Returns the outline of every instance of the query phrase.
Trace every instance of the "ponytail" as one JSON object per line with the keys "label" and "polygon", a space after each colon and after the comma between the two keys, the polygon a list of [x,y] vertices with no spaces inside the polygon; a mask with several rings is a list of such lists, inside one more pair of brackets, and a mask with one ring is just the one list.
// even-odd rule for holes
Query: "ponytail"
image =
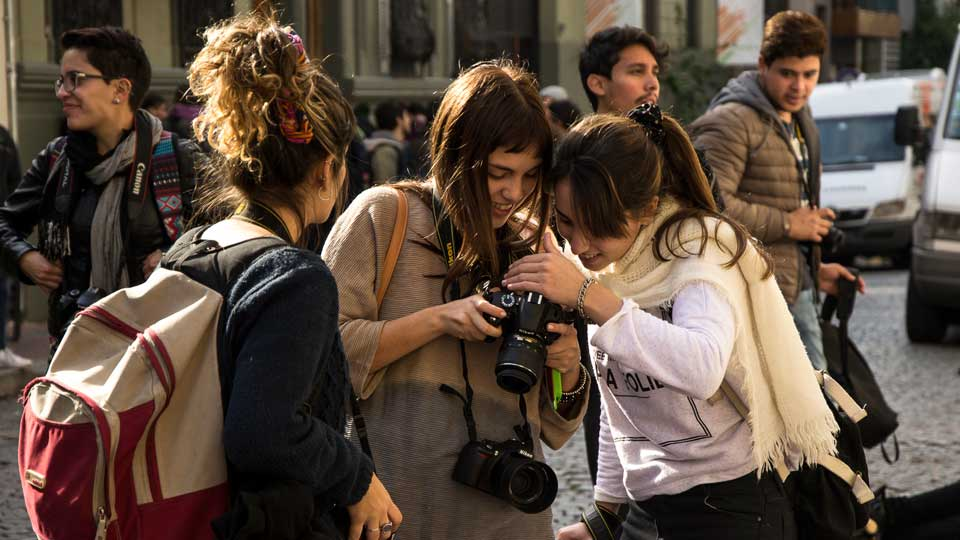
{"label": "ponytail", "polygon": [[662,148],[664,164],[662,176],[662,190],[673,195],[677,198],[685,201],[692,207],[714,213],[719,213],[717,202],[714,198],[708,179],[701,166],[699,158],[691,142],[682,126],[672,116],[664,115],[662,124],[664,133]]}
{"label": "ponytail", "polygon": [[[672,257],[701,256],[705,250],[708,233],[705,218],[712,217],[718,220],[713,236],[717,236],[722,222],[733,228],[736,240],[736,249],[725,266],[729,268],[736,264],[746,251],[747,243],[751,242],[765,262],[764,278],[772,275],[773,269],[772,261],[769,256],[741,224],[721,214],[699,156],[686,132],[677,120],[668,114],[660,114],[657,106],[647,106],[656,116],[656,126],[652,129],[647,126],[652,115],[648,112],[641,114],[645,119],[632,116],[643,127],[648,136],[656,142],[663,160],[660,192],[673,197],[681,203],[681,209],[663,222],[655,233],[653,243],[655,257],[663,262],[667,258],[662,250],[663,246]],[[674,226],[692,218],[700,224],[702,241],[696,250],[691,251],[680,239],[681,226]]]}

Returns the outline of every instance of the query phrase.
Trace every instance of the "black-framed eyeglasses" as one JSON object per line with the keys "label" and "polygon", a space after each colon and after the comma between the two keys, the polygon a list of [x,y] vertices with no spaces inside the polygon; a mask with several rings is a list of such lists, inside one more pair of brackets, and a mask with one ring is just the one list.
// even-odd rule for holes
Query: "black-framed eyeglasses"
{"label": "black-framed eyeglasses", "polygon": [[61,88],[69,93],[73,93],[78,86],[86,79],[101,79],[108,83],[111,79],[101,75],[89,74],[77,71],[71,71],[64,75],[59,76],[55,81],[55,92],[59,92]]}

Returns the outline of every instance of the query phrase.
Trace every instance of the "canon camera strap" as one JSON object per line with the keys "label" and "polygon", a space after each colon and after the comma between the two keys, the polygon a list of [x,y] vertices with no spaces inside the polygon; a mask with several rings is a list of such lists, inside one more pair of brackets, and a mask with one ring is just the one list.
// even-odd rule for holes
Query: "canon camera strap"
{"label": "canon camera strap", "polygon": [[[448,214],[435,191],[432,198],[432,207],[436,234],[442,250],[447,270],[451,268],[462,244],[462,237],[453,224]],[[462,368],[462,374],[465,386],[465,395],[447,384],[440,384],[440,391],[458,397],[463,403],[463,413],[470,441],[478,441],[478,431],[472,408],[473,397],[474,393],[470,383],[467,359],[464,340],[460,339],[459,344]],[[519,438],[532,452],[533,448],[532,432],[528,419],[524,394],[519,394],[519,408],[524,424],[513,427]],[[459,300],[461,291],[458,280],[452,280],[451,285],[451,301]]]}
{"label": "canon camera strap", "polygon": [[[134,117],[134,133],[129,136],[135,137],[134,146],[134,155],[127,183],[127,195],[125,200],[122,204],[126,204],[127,220],[120,220],[121,236],[123,240],[123,257],[129,267],[134,264],[129,258],[131,244],[130,239],[130,229],[144,210],[147,196],[149,190],[147,186],[153,154],[153,133],[152,124],[145,114],[138,111]],[[117,268],[117,282],[119,283],[122,268]]]}

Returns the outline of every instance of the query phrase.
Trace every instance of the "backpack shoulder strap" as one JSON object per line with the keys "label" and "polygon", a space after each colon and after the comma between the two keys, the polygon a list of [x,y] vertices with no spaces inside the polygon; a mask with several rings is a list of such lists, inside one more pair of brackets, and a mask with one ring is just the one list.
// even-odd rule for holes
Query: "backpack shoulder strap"
{"label": "backpack shoulder strap", "polygon": [[181,175],[175,145],[175,135],[167,131],[163,131],[159,140],[154,149],[150,173],[154,201],[157,207],[168,239],[172,242],[181,236],[184,230],[183,221],[183,201],[181,185]]}
{"label": "backpack shoulder strap", "polygon": [[397,196],[397,212],[393,231],[385,257],[380,278],[380,287],[377,293],[377,302],[378,312],[389,286],[404,240],[406,232],[408,217],[408,205],[405,192],[401,189],[394,189]]}

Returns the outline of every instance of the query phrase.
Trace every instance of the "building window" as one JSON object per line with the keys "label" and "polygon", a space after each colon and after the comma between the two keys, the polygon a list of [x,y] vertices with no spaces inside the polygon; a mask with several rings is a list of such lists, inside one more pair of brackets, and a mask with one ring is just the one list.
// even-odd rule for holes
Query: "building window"
{"label": "building window", "polygon": [[764,0],[764,8],[765,20],[767,20],[777,13],[784,11],[788,9],[788,4],[787,0]]}
{"label": "building window", "polygon": [[122,26],[122,0],[49,0],[48,8],[50,27],[52,31],[51,38],[53,42],[50,50],[54,50],[54,60],[58,62],[63,52],[60,45],[60,37],[65,31],[78,28],[101,26]]}
{"label": "building window", "polygon": [[524,62],[530,71],[538,72],[539,63],[538,1],[497,0],[455,0],[455,55],[459,66],[454,66],[454,73],[461,67],[466,67],[478,61],[496,58],[503,56]]}
{"label": "building window", "polygon": [[219,0],[174,0],[172,10],[174,25],[174,44],[178,66],[186,66],[203,47],[204,43],[200,34],[204,28],[216,21],[230,17],[234,14],[232,3]]}

